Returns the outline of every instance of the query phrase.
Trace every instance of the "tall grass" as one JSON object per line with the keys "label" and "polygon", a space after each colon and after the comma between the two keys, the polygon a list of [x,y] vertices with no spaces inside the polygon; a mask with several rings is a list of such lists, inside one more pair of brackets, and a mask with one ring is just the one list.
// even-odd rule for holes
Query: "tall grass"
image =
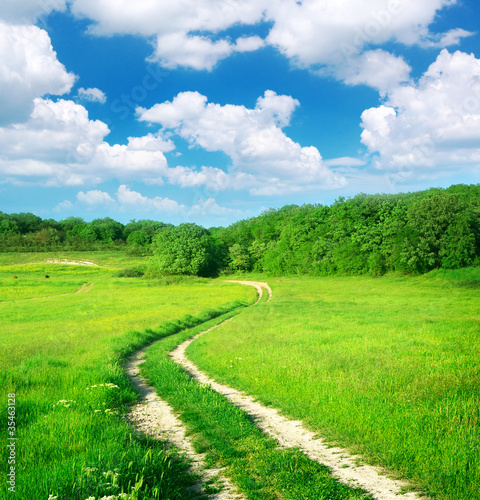
{"label": "tall grass", "polygon": [[263,402],[280,408],[287,414],[300,419],[327,438],[367,457],[370,462],[379,464],[408,479],[433,497],[444,500],[473,500],[479,498],[480,484],[480,269],[434,272],[422,277],[344,278],[292,278],[269,281],[274,293],[274,299],[260,308],[249,308],[230,322],[202,337],[189,347],[187,354],[199,367],[218,379],[258,397]]}
{"label": "tall grass", "polygon": [[[239,300],[246,303],[254,300],[255,292],[205,280],[194,280],[166,285],[157,281],[117,278],[110,269],[45,265],[15,267],[17,281],[11,278],[11,268],[0,268],[0,324],[0,383],[3,395],[0,401],[0,414],[7,415],[7,394],[16,394],[16,489],[14,497],[6,489],[6,466],[2,468],[0,498],[18,498],[24,500],[47,500],[50,494],[64,500],[79,500],[124,494],[133,499],[188,499],[194,494],[188,489],[196,479],[187,472],[187,462],[165,452],[162,444],[134,435],[122,416],[137,396],[125,375],[121,364],[127,355],[151,341],[203,322],[237,305]],[[61,296],[56,293],[74,291],[82,282],[95,283],[88,293]],[[3,417],[0,426],[2,461],[6,451],[7,421]],[[9,288],[23,282],[24,292],[19,299]],[[53,296],[33,300],[33,296]],[[51,275],[46,284],[44,273]]]}

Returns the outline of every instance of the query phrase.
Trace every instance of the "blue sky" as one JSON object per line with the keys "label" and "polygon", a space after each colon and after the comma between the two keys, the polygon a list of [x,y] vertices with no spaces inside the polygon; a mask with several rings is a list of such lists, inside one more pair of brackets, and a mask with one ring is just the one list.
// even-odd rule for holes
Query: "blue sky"
{"label": "blue sky", "polygon": [[175,223],[194,221],[207,227],[223,225],[287,204],[319,203],[329,204],[339,197],[360,193],[393,193],[461,183],[479,183],[480,166],[480,6],[473,0],[228,0],[130,1],[124,0],[6,0],[0,8],[0,210],[8,213],[30,211],[44,218],[61,219],[73,215],[90,219],[108,216],[123,222],[145,218]]}

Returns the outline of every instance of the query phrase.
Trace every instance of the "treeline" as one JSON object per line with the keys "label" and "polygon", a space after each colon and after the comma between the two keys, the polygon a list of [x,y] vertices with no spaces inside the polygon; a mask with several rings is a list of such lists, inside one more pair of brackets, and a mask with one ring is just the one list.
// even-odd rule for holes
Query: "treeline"
{"label": "treeline", "polygon": [[83,250],[126,249],[135,254],[149,253],[153,237],[158,230],[171,225],[151,220],[132,221],[124,225],[110,218],[96,219],[90,222],[85,222],[82,218],[71,217],[58,222],[52,219],[43,219],[31,213],[6,214],[0,211],[0,251],[34,251]]}
{"label": "treeline", "polygon": [[270,210],[258,217],[236,223],[226,228],[217,229],[212,233],[229,248],[229,264],[233,269],[263,271],[277,275],[288,274],[313,274],[320,275],[343,274],[362,274],[381,275],[391,271],[399,271],[409,273],[422,273],[437,268],[455,268],[480,264],[480,184],[474,185],[456,185],[446,189],[433,189],[413,193],[390,195],[358,195],[350,199],[340,198],[330,206],[314,205],[286,206],[278,210]]}
{"label": "treeline", "polygon": [[148,220],[132,221],[125,226],[108,218],[87,223],[77,217],[58,222],[40,219],[32,214],[0,214],[0,250],[57,248],[74,249],[126,248],[133,252],[152,253],[151,270],[159,273],[211,276],[228,271],[259,271],[276,275],[293,274],[329,275],[334,274],[362,274],[381,275],[391,271],[410,273],[421,273],[438,268],[456,268],[480,264],[480,185],[456,185],[449,188],[394,195],[358,195],[350,199],[340,198],[330,206],[316,205],[289,205],[277,210],[271,209],[256,217],[224,227],[205,229],[190,222],[176,226]]}

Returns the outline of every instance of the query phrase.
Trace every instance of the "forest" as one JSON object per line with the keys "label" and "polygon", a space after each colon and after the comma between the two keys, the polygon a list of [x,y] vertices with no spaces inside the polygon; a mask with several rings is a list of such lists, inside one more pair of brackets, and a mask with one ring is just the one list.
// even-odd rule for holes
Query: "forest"
{"label": "forest", "polygon": [[0,212],[0,252],[23,251],[92,250],[116,249],[124,250],[131,255],[151,255],[148,273],[215,276],[221,273],[245,271],[264,272],[274,275],[308,274],[315,275],[383,275],[392,271],[417,274],[440,268],[458,268],[480,264],[480,184],[466,185],[460,184],[445,189],[437,188],[412,193],[368,195],[360,194],[352,198],[339,197],[331,206],[317,204],[291,205],[265,211],[259,216],[237,222],[227,227],[204,228],[193,223],[174,225],[151,220],[133,220],[125,225],[108,217],[87,222],[75,216],[63,220],[43,219],[31,213],[8,214]]}

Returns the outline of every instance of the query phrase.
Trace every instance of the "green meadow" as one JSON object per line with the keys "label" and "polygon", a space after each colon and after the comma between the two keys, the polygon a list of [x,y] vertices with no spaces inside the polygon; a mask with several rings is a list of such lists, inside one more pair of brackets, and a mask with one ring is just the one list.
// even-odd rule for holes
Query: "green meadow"
{"label": "green meadow", "polygon": [[479,498],[480,476],[480,268],[468,268],[454,271],[435,271],[419,277],[388,276],[379,278],[356,277],[296,278],[273,278],[268,281],[273,290],[273,300],[245,310],[232,320],[197,340],[186,351],[190,359],[213,377],[255,396],[264,403],[279,408],[287,415],[299,419],[328,440],[361,454],[367,462],[384,466],[395,476],[406,478],[416,487],[433,498],[445,500],[473,500]]}
{"label": "green meadow", "polygon": [[[135,499],[187,499],[194,496],[189,488],[197,478],[186,472],[188,464],[173,452],[165,453],[164,444],[135,436],[122,416],[137,397],[123,370],[123,362],[128,355],[148,343],[199,324],[237,307],[251,303],[255,300],[255,291],[245,287],[237,287],[218,281],[197,278],[151,279],[121,278],[120,268],[127,260],[124,256],[111,254],[47,255],[24,254],[15,260],[12,254],[2,254],[0,270],[0,383],[3,393],[0,404],[1,412],[2,457],[6,457],[7,432],[12,421],[6,419],[9,394],[15,394],[15,494],[7,489],[7,466],[2,464],[0,497],[37,500],[52,498],[82,500],[107,496]],[[46,259],[54,257],[94,261],[101,267],[44,263]]]}
{"label": "green meadow", "polygon": [[[273,290],[273,299],[248,308],[257,299],[254,288],[197,277],[131,278],[131,269],[146,269],[146,258],[126,256],[123,252],[60,252],[0,254],[0,384],[3,390],[0,411],[7,416],[10,394],[15,394],[15,496],[5,489],[7,467],[2,467],[0,497],[27,500],[99,500],[103,498],[140,500],[200,498],[192,487],[199,479],[189,471],[186,459],[162,443],[134,434],[123,417],[137,397],[122,368],[128,355],[153,342],[142,370],[163,398],[177,410],[190,431],[196,450],[206,453],[208,465],[223,468],[248,499],[370,500],[370,495],[335,482],[326,467],[308,460],[298,449],[279,449],[276,442],[262,434],[245,414],[210,389],[193,381],[166,355],[179,343],[228,317],[232,318],[193,343],[186,352],[192,361],[216,379],[243,390],[305,424],[327,440],[361,455],[366,462],[383,466],[394,476],[408,479],[414,488],[437,500],[476,500],[480,489],[480,268],[436,271],[421,276],[347,277],[274,277],[243,274],[237,278],[267,281]],[[6,447],[11,420],[1,419],[2,457],[11,452]],[[47,263],[49,259],[94,262],[97,266]],[[219,486],[212,482],[206,490],[213,493]]]}

